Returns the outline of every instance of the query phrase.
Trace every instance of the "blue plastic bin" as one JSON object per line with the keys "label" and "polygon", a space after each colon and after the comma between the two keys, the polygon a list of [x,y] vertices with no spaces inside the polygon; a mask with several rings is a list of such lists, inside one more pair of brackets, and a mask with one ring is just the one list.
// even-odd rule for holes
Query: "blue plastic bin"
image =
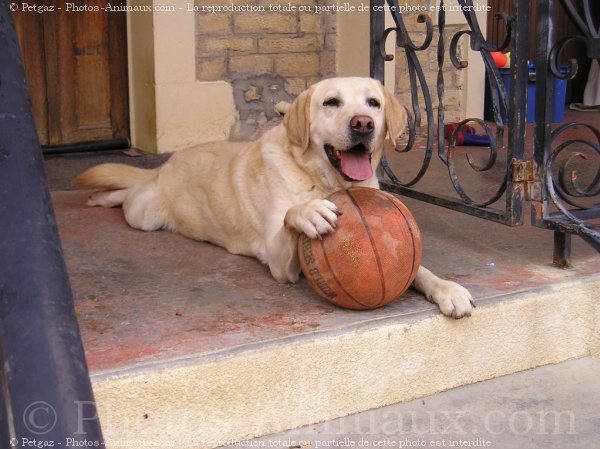
{"label": "blue plastic bin", "polygon": [[[552,122],[556,123],[564,120],[567,80],[554,77],[554,93],[552,113]],[[535,63],[529,63],[529,79],[527,89],[527,123],[535,123],[536,88],[535,77]],[[508,95],[510,94],[510,69],[499,69],[502,78]],[[568,70],[564,67],[563,71]]]}

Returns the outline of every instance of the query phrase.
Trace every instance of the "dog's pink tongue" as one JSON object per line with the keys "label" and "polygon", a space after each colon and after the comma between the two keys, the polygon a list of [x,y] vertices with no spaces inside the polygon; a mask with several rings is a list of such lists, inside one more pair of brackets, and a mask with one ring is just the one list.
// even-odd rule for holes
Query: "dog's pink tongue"
{"label": "dog's pink tongue", "polygon": [[341,164],[341,171],[349,178],[355,181],[363,181],[370,178],[373,174],[369,154],[366,152],[356,153],[345,151],[347,152],[341,152],[340,156]]}

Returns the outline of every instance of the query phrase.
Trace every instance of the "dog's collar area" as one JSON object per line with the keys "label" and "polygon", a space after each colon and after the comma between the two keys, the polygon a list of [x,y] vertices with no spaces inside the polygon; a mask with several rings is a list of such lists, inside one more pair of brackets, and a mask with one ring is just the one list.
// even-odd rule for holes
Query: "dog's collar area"
{"label": "dog's collar area", "polygon": [[327,156],[333,167],[340,172],[346,181],[354,182],[363,181],[370,178],[373,174],[371,164],[371,154],[368,149],[363,143],[360,143],[346,150],[337,150],[332,144],[325,144],[324,149]]}

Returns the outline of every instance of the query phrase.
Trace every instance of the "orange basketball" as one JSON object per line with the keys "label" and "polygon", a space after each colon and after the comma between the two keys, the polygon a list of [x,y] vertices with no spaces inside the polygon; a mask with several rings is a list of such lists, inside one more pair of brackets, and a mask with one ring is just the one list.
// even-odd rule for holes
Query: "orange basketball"
{"label": "orange basketball", "polygon": [[389,303],[397,299],[408,289],[415,277],[420,264],[422,249],[420,233],[414,218],[403,203],[390,193],[375,189],[360,187],[352,187],[347,190],[334,192],[328,199],[338,206],[341,213],[335,233],[324,235],[322,240],[311,239],[304,234],[300,236],[298,247],[301,266],[305,276],[318,294],[338,306],[351,309],[373,309]]}

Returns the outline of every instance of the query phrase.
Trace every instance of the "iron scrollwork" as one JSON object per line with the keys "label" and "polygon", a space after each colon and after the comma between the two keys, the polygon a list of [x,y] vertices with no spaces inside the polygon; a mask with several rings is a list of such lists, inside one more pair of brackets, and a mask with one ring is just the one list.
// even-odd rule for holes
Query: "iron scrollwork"
{"label": "iron scrollwork", "polygon": [[[411,108],[409,112],[407,143],[395,147],[396,152],[407,153],[415,147],[422,120],[426,118],[424,155],[417,174],[406,180],[401,180],[385,157],[382,162],[382,186],[390,191],[509,225],[521,225],[524,200],[532,201],[532,224],[555,231],[555,262],[568,266],[571,234],[578,234],[600,251],[600,232],[590,221],[600,218],[600,204],[597,200],[600,189],[600,132],[592,126],[580,122],[552,126],[554,79],[571,79],[581,67],[574,58],[561,66],[564,50],[575,42],[584,42],[587,58],[600,60],[600,24],[594,22],[589,0],[561,0],[564,9],[579,31],[579,35],[553,42],[555,0],[538,2],[538,16],[530,22],[530,6],[527,0],[513,0],[511,15],[497,13],[496,18],[504,24],[507,38],[496,47],[486,41],[478,24],[472,0],[457,0],[468,27],[453,34],[447,48],[444,0],[440,0],[437,9],[437,62],[436,93],[438,102],[437,115],[434,120],[433,100],[418,55],[431,47],[436,31],[429,14],[418,15],[417,24],[423,24],[422,43],[415,43],[406,25],[397,0],[370,0],[378,12],[386,2],[394,22],[394,27],[385,29],[383,15],[372,14],[372,76],[383,81],[383,64],[394,57],[385,53],[386,39],[395,32],[397,48],[402,49],[410,82]],[[443,136],[446,51],[454,69],[461,70],[468,66],[460,57],[460,44],[468,37],[469,47],[480,54],[485,67],[493,119],[492,123],[477,119],[465,119],[456,124],[450,135]],[[484,200],[475,200],[463,186],[457,168],[458,147],[457,136],[473,124],[484,130],[490,143],[483,161],[466,152],[466,167],[476,173],[484,173],[494,169],[502,175],[497,190]],[[533,160],[525,154],[525,122],[527,102],[529,31],[532,22],[537,24],[538,44],[536,66],[536,87],[535,146]],[[416,186],[430,168],[436,142],[435,133],[437,123],[437,156],[446,168],[457,196],[436,195],[419,190]],[[508,96],[503,79],[490,53],[505,50],[511,48],[511,92]],[[504,196],[505,209],[498,208]]]}
{"label": "iron scrollwork", "polygon": [[561,70],[558,63],[561,59],[562,53],[565,48],[572,43],[579,42],[585,46],[586,50],[586,56],[590,59],[600,60],[600,24],[594,24],[589,0],[583,0],[581,12],[571,0],[562,0],[562,4],[569,17],[579,30],[581,35],[566,37],[560,40],[552,47],[549,58],[551,71],[554,76],[561,79],[572,79],[577,73],[579,69],[579,65],[576,59],[569,60],[568,65],[568,71]]}
{"label": "iron scrollwork", "polygon": [[[513,19],[506,14],[500,14],[496,17],[504,23],[508,35],[498,48],[486,41],[479,26],[472,0],[457,0],[469,28],[457,32],[452,36],[448,48],[446,42],[446,16],[444,0],[436,7],[438,39],[437,46],[437,68],[436,91],[438,103],[437,116],[434,121],[433,101],[418,54],[430,48],[434,35],[434,28],[430,15],[420,14],[417,18],[417,24],[424,24],[423,43],[415,44],[407,28],[397,0],[386,0],[395,25],[383,31],[380,42],[374,42],[378,49],[380,61],[391,60],[385,53],[385,41],[393,31],[396,35],[396,47],[403,49],[410,83],[411,107],[407,143],[396,147],[397,152],[407,152],[413,148],[416,136],[422,123],[423,115],[419,101],[420,95],[424,104],[426,121],[424,154],[422,164],[416,175],[407,181],[401,180],[384,157],[382,164],[383,170],[389,180],[382,183],[385,188],[410,196],[414,196],[446,207],[455,208],[468,213],[508,224],[519,224],[521,217],[509,216],[508,210],[522,210],[508,206],[504,211],[487,207],[499,201],[506,194],[510,172],[510,161],[514,158],[511,148],[505,149],[504,136],[506,116],[511,121],[507,93],[500,73],[490,54],[491,51],[506,49],[511,41]],[[492,109],[494,121],[492,125],[480,119],[467,119],[459,122],[446,141],[442,131],[444,124],[445,64],[447,51],[451,63],[458,70],[466,68],[468,63],[460,58],[459,44],[464,35],[468,37],[470,48],[480,53],[486,69],[486,75],[490,88]],[[483,130],[490,142],[486,160],[478,162],[470,154],[466,154],[466,161],[472,171],[485,172],[504,164],[499,168],[504,175],[496,191],[484,200],[476,200],[469,194],[461,181],[457,167],[457,136],[473,123]],[[429,168],[435,144],[436,121],[438,130],[437,141],[437,155],[447,168],[453,186],[459,198],[453,198],[428,195],[412,189],[423,177]],[[501,162],[499,156],[501,148],[506,150],[507,159]],[[520,200],[511,194],[509,201]]]}
{"label": "iron scrollwork", "polygon": [[[570,122],[559,127],[551,133],[552,141],[558,140],[561,135],[575,128],[582,128],[588,131],[593,135],[595,142],[578,137],[564,140],[555,147],[547,161],[545,168],[545,182],[554,206],[575,223],[584,224],[576,215],[572,214],[565,205],[569,205],[577,210],[583,210],[588,209],[590,205],[579,201],[600,194],[600,165],[596,166],[595,174],[579,175],[582,165],[589,169],[590,156],[582,150],[587,148],[600,162],[600,131],[588,124]],[[588,182],[583,184],[581,178],[589,178]],[[565,153],[563,160],[559,162],[560,156]],[[579,131],[577,136],[582,136],[583,132]]]}
{"label": "iron scrollwork", "polygon": [[[410,81],[412,108],[412,113],[408,113],[408,142],[404,145],[395,144],[394,149],[399,152],[407,152],[413,148],[418,129],[422,122],[422,113],[417,89],[419,85],[422,92],[427,116],[427,123],[433,123],[433,105],[424,73],[418,57],[416,53],[428,49],[433,39],[433,26],[430,16],[420,13],[417,18],[417,23],[426,23],[426,32],[424,42],[417,46],[411,38],[399,9],[397,0],[387,0],[396,26],[385,30],[382,40],[379,44],[379,49],[385,61],[391,59],[385,55],[385,43],[388,37],[392,32],[396,32],[396,46],[404,49]],[[410,181],[402,182],[395,174],[384,158],[382,162],[383,169],[394,183],[406,187],[416,184],[426,173],[432,157],[434,129],[431,125],[427,127],[427,141],[422,166],[418,173]]]}
{"label": "iron scrollwork", "polygon": [[[600,204],[597,199],[600,194],[600,131],[590,124],[576,121],[563,124],[552,130],[542,128],[538,122],[537,132],[536,159],[541,166],[546,195],[542,204],[541,217],[534,212],[533,222],[538,226],[549,228],[566,236],[576,233],[600,252],[600,231],[591,221],[600,218]],[[589,0],[580,1],[577,6],[571,0],[561,0],[562,5],[580,34],[563,38],[554,44],[550,41],[544,43],[548,52],[548,60],[538,60],[538,80],[545,76],[544,83],[547,87],[547,93],[553,94],[553,78],[572,79],[580,69],[580,63],[574,58],[563,64],[563,50],[569,45],[575,42],[584,43],[586,50],[586,56],[591,59],[600,59],[600,23],[594,23]],[[563,265],[570,265],[569,249],[564,248],[555,248],[555,260],[560,260]],[[545,109],[538,113],[538,121],[545,122],[550,115],[551,102],[546,102]],[[541,21],[549,21],[550,7],[542,12]],[[542,22],[539,32],[541,38],[545,30]],[[537,104],[542,105],[543,98]]]}

